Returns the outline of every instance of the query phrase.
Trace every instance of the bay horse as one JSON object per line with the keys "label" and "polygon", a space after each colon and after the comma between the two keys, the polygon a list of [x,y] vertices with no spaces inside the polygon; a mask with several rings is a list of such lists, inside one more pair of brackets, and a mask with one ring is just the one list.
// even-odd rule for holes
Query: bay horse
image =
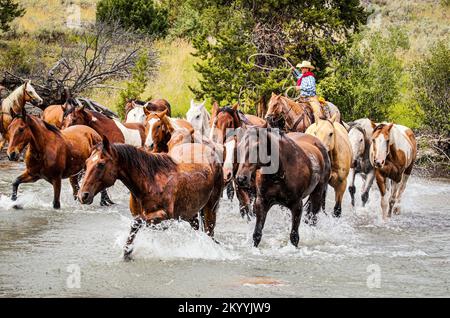
{"label": "bay horse", "polygon": [[0,113],[0,151],[2,150],[5,143],[9,138],[8,133],[8,127],[12,120],[11,112],[18,114],[22,113],[24,109],[26,103],[29,102],[34,105],[39,106],[43,104],[43,100],[36,92],[29,79],[22,84],[22,85],[18,87],[8,96],[1,102]]}
{"label": "bay horse", "polygon": [[[189,222],[195,229],[198,224],[197,216],[200,211],[208,235],[213,238],[217,211],[222,190],[222,172],[220,163],[211,161],[199,163],[186,161],[179,157],[172,157],[167,154],[159,154],[150,153],[129,145],[119,144],[110,144],[108,139],[104,137],[103,142],[94,147],[90,157],[86,162],[87,170],[79,195],[79,200],[84,204],[90,204],[94,195],[101,190],[112,186],[118,178],[131,191],[130,210],[134,219],[124,251],[124,260],[130,260],[134,240],[140,228],[146,224],[156,224],[164,220],[180,218]],[[181,155],[188,158],[196,153],[200,153],[205,150],[202,145],[188,144],[189,148]]]}
{"label": "bay horse", "polygon": [[73,125],[85,125],[92,128],[103,137],[104,135],[112,142],[130,144],[136,146],[143,146],[145,139],[145,129],[142,124],[134,123],[122,123],[117,119],[113,119],[99,112],[85,109],[85,105],[72,107],[65,113],[62,128],[64,129]]}
{"label": "bay horse", "polygon": [[[59,209],[60,205],[61,180],[69,177],[73,192],[74,198],[76,198],[78,190],[78,174],[85,168],[85,160],[89,157],[91,148],[102,140],[100,135],[91,128],[86,126],[73,126],[63,131],[37,117],[23,113],[19,114],[12,114],[14,119],[9,127],[9,133],[10,137],[7,153],[9,160],[14,161],[18,160],[23,149],[29,144],[25,157],[26,170],[13,182],[11,198],[14,202],[17,198],[17,192],[20,184],[34,182],[38,180],[43,179],[52,184],[54,192],[53,207]],[[102,192],[101,206],[112,204],[106,192]]]}
{"label": "bay horse", "polygon": [[[404,126],[391,123],[389,124],[383,123],[375,126],[372,138],[372,143],[370,149],[370,160],[375,170],[375,178],[381,194],[381,199],[382,217],[384,221],[393,214],[400,214],[400,209],[401,197],[406,187],[407,182],[412,170],[417,154],[417,143],[413,131],[409,128]],[[387,178],[391,180],[390,198],[387,194],[389,187]]]}
{"label": "bay horse", "polygon": [[[245,132],[238,146],[240,161],[236,177],[237,183],[242,187],[250,187],[252,175],[256,173],[256,198],[253,209],[256,216],[256,222],[253,237],[253,243],[256,248],[260,243],[267,213],[273,205],[281,205],[290,209],[292,214],[292,224],[290,236],[291,243],[297,247],[299,240],[298,230],[301,219],[303,207],[303,199],[309,195],[307,217],[313,226],[317,221],[317,213],[324,207],[327,186],[330,176],[330,161],[325,146],[315,137],[299,133],[284,134],[283,132],[274,133],[272,129],[256,128],[249,128]],[[268,163],[261,162],[261,156],[257,156],[255,161],[250,159],[260,148],[267,149],[266,153],[270,156],[270,165],[277,159],[279,168],[275,171],[264,171]],[[272,148],[277,149],[273,153]]]}
{"label": "bay horse", "polygon": [[191,99],[190,103],[190,107],[186,114],[186,119],[192,126],[196,131],[205,136],[209,136],[210,130],[210,115],[205,107],[206,100],[201,103],[195,103],[195,101]]}
{"label": "bay horse", "polygon": [[194,129],[188,121],[181,119],[176,118],[172,118],[167,115],[168,111],[167,109],[161,112],[155,112],[144,109],[146,116],[145,133],[146,137],[144,145],[152,152],[168,152],[168,144],[174,131],[179,129],[184,128],[190,131]]}
{"label": "bay horse", "polygon": [[167,100],[163,99],[154,99],[148,102],[141,101],[132,99],[128,99],[125,106],[126,114],[126,118],[125,123],[136,123],[145,124],[146,115],[143,109],[147,109],[149,111],[154,111],[158,112],[163,111],[167,109],[167,113],[170,118],[171,114],[171,106]]}
{"label": "bay horse", "polygon": [[307,128],[306,133],[317,137],[325,146],[330,157],[331,165],[331,174],[329,184],[335,189],[335,196],[334,217],[340,217],[342,210],[342,200],[346,189],[347,179],[350,169],[352,158],[352,150],[347,130],[340,123],[336,122],[337,115],[333,115],[331,119],[319,118],[318,121]]}
{"label": "bay horse", "polygon": [[352,149],[352,162],[350,172],[350,184],[348,188],[351,198],[351,202],[352,206],[355,206],[355,192],[356,194],[355,179],[356,175],[360,174],[364,182],[363,184],[361,198],[363,207],[364,207],[369,197],[369,193],[375,178],[375,175],[373,167],[370,161],[370,148],[372,140],[372,136],[375,125],[369,118],[362,118],[349,123],[348,134]]}
{"label": "bay horse", "polygon": [[[232,156],[235,151],[236,144],[231,141],[225,145],[228,138],[232,136],[235,130],[249,126],[255,126],[262,127],[266,125],[266,121],[256,116],[245,114],[239,111],[239,104],[237,103],[230,107],[227,106],[220,108],[217,102],[213,103],[210,126],[211,124],[211,129],[209,139],[218,144],[221,144],[225,146],[225,153],[228,158],[224,161],[234,161]],[[240,208],[240,213],[242,217],[247,216],[247,220],[250,218],[251,210],[250,208],[252,199],[254,196],[254,186],[247,189],[240,188],[234,181],[234,177],[237,167],[233,168],[228,163],[225,172],[225,180],[227,187],[227,195],[230,200],[234,197],[234,188],[236,188],[236,195],[238,199]],[[233,172],[230,179],[230,172],[233,171]]]}
{"label": "bay horse", "polygon": [[299,103],[284,96],[272,93],[271,97],[268,104],[268,109],[265,118],[270,126],[270,127],[282,129],[288,132],[305,132],[310,125],[315,122],[314,112],[309,103],[305,102]]}

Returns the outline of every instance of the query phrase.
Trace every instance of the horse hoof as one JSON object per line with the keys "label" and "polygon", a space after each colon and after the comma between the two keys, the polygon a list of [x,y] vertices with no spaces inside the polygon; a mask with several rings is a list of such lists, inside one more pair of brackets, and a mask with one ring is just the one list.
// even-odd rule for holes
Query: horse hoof
{"label": "horse hoof", "polygon": [[105,201],[107,200],[103,200],[100,202],[100,206],[105,207],[106,207],[110,206],[109,202]]}
{"label": "horse hoof", "polygon": [[333,215],[338,218],[340,217],[342,212],[341,208],[335,208],[334,211]]}
{"label": "horse hoof", "polygon": [[400,206],[399,208],[398,206],[394,208],[393,213],[396,215],[400,215],[401,211]]}
{"label": "horse hoof", "polygon": [[16,201],[17,199],[17,195],[12,195],[11,197],[11,201]]}
{"label": "horse hoof", "polygon": [[17,210],[21,210],[24,208],[22,206],[18,205],[13,205],[13,209]]}
{"label": "horse hoof", "polygon": [[369,197],[369,193],[368,192],[364,192],[361,197],[363,206],[364,207],[367,202]]}
{"label": "horse hoof", "polygon": [[123,259],[125,262],[129,262],[133,260],[130,253],[126,253],[128,254],[124,254]]}
{"label": "horse hoof", "polygon": [[56,203],[54,203],[53,206],[54,209],[60,209],[61,207],[60,203],[58,202]]}

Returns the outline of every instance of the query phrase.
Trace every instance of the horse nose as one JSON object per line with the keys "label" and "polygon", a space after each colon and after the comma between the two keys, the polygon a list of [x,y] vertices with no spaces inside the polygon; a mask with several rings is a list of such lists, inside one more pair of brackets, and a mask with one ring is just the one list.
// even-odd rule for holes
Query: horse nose
{"label": "horse nose", "polygon": [[17,161],[19,158],[19,154],[16,152],[10,152],[12,153],[8,154],[8,159],[11,161]]}
{"label": "horse nose", "polygon": [[243,175],[239,176],[238,176],[236,180],[238,184],[238,185],[243,186],[245,186],[247,183],[247,176]]}
{"label": "horse nose", "polygon": [[375,162],[375,166],[378,168],[384,167],[383,166],[385,162],[385,160],[376,160]]}
{"label": "horse nose", "polygon": [[232,172],[230,170],[226,170],[225,172],[224,170],[225,183],[229,182],[231,180],[232,176]]}
{"label": "horse nose", "polygon": [[80,199],[81,203],[87,203],[87,202],[89,198],[89,192],[83,192],[82,194],[81,192]]}

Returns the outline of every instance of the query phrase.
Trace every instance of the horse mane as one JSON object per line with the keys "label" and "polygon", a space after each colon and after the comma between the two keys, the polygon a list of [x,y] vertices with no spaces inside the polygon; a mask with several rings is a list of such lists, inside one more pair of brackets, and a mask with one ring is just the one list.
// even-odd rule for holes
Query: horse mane
{"label": "horse mane", "polygon": [[130,169],[137,169],[140,175],[151,182],[153,182],[156,174],[161,173],[166,175],[176,169],[177,169],[177,165],[169,155],[165,154],[152,154],[130,145],[122,144],[112,144],[111,146],[115,151],[119,158],[120,164]]}
{"label": "horse mane", "polygon": [[49,130],[59,135],[61,135],[61,133],[60,129],[55,126],[51,124],[46,122],[47,121],[43,121],[45,127]]}
{"label": "horse mane", "polygon": [[3,99],[0,105],[2,107],[0,107],[3,112],[9,113],[9,110],[12,109],[13,106],[15,101],[17,100],[19,95],[23,89],[24,85],[25,84],[22,84],[12,91],[8,96]]}

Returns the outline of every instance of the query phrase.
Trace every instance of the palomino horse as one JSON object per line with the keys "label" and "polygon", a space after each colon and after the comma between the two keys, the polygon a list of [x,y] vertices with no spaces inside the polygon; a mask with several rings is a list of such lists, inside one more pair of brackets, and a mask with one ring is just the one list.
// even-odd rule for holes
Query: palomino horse
{"label": "palomino horse", "polygon": [[268,104],[268,109],[265,117],[268,123],[271,127],[285,130],[291,132],[304,132],[314,121],[314,113],[309,103],[298,103],[286,97],[272,93],[271,99]]}
{"label": "palomino horse", "polygon": [[168,101],[164,99],[155,99],[148,102],[144,102],[136,100],[128,99],[125,107],[126,111],[126,118],[125,123],[136,123],[145,124],[145,120],[146,116],[144,109],[145,108],[149,111],[154,111],[158,112],[163,111],[167,109],[168,110],[167,114],[171,117],[171,107]]}
{"label": "palomino horse", "polygon": [[77,125],[85,125],[91,127],[102,136],[106,136],[111,142],[124,143],[136,146],[142,146],[145,140],[145,129],[142,124],[130,123],[132,124],[122,123],[117,119],[112,119],[101,113],[85,109],[85,106],[77,106],[69,109],[65,116],[62,127],[64,129],[70,126]]}
{"label": "palomino horse", "polygon": [[30,102],[35,105],[41,105],[43,102],[42,98],[37,94],[30,81],[28,80],[22,85],[18,87],[8,96],[1,102],[0,115],[0,151],[2,150],[5,142],[9,139],[8,132],[8,127],[12,120],[11,111],[16,114],[21,114],[25,106],[26,102]]}
{"label": "palomino horse", "polygon": [[[241,160],[236,178],[238,184],[242,187],[250,187],[252,175],[256,173],[256,198],[253,209],[256,216],[256,222],[253,237],[253,243],[256,248],[260,243],[267,213],[273,205],[278,204],[290,208],[292,215],[292,226],[290,236],[290,242],[297,247],[299,240],[298,228],[301,220],[303,205],[302,199],[309,196],[309,205],[307,216],[310,220],[315,225],[317,214],[324,205],[327,186],[330,176],[330,162],[325,147],[317,138],[299,133],[291,133],[286,135],[282,133],[276,134],[269,129],[248,128],[238,146],[238,150]],[[270,158],[270,163],[262,163],[259,154],[256,161],[251,159],[258,150],[256,149],[265,149]],[[278,159],[278,168],[276,172],[265,170],[267,165],[271,165]]]}
{"label": "palomino horse", "polygon": [[145,133],[146,137],[144,145],[149,148],[153,152],[168,152],[168,143],[171,138],[173,132],[178,129],[185,128],[190,131],[194,129],[193,128],[190,123],[183,119],[171,118],[167,115],[168,110],[167,109],[161,112],[152,112],[145,109],[146,117]]}
{"label": "palomino horse", "polygon": [[[62,131],[52,125],[47,123],[39,118],[23,113],[14,117],[9,129],[10,138],[7,154],[11,161],[15,161],[19,159],[20,154],[27,144],[29,145],[25,157],[26,171],[13,182],[12,199],[14,202],[17,198],[17,192],[20,184],[34,182],[41,179],[48,181],[53,187],[54,191],[53,208],[59,209],[60,205],[61,179],[70,178],[70,182],[73,189],[73,194],[76,199],[78,188],[78,174],[85,168],[85,160],[89,157],[91,149],[95,144],[101,142],[101,137],[92,129],[86,126],[74,126]],[[101,205],[107,205],[112,204],[105,191],[102,195]]]}
{"label": "palomino horse", "polygon": [[[401,198],[412,170],[417,153],[417,146],[415,137],[413,132],[410,128],[400,125],[383,123],[376,126],[372,136],[372,143],[370,149],[370,160],[375,169],[375,176],[381,195],[381,204],[383,221],[392,216],[392,211],[395,214],[400,214],[400,206]],[[391,179],[391,193],[389,199],[387,193],[388,187],[387,178]]]}
{"label": "palomino horse", "polygon": [[341,205],[343,196],[346,190],[347,178],[350,169],[352,158],[352,150],[347,131],[341,124],[335,121],[337,116],[335,115],[330,119],[324,119],[320,118],[317,122],[308,127],[305,133],[318,137],[325,146],[330,157],[332,169],[329,184],[335,189],[335,197],[334,216],[339,217],[341,214],[342,209]]}
{"label": "palomino horse", "polygon": [[351,202],[352,206],[355,206],[355,194],[356,190],[355,185],[355,180],[356,174],[360,174],[364,181],[361,198],[364,207],[368,200],[371,187],[375,178],[373,167],[370,161],[370,157],[369,155],[372,138],[373,129],[375,125],[370,119],[362,118],[350,123],[348,132],[349,138],[352,148],[352,163],[350,171],[350,184],[348,188],[351,196]]}
{"label": "palomino horse", "polygon": [[[113,185],[117,179],[121,180],[131,192],[130,208],[134,221],[124,251],[124,260],[130,260],[132,251],[132,245],[138,231],[145,224],[155,224],[168,219],[182,219],[190,222],[195,228],[198,223],[197,216],[200,210],[207,234],[213,237],[220,196],[223,188],[221,164],[217,162],[187,162],[180,157],[172,159],[168,154],[153,154],[128,145],[111,145],[105,137],[102,143],[95,146],[90,157],[87,161],[87,172],[78,197],[83,204],[90,204],[95,194],[101,190]],[[191,144],[182,155],[188,158],[194,154],[205,150],[201,145]]]}
{"label": "palomino horse", "polygon": [[206,100],[199,104],[196,104],[191,98],[190,107],[186,114],[186,118],[188,122],[190,122],[194,129],[202,135],[209,136],[210,128],[210,116],[208,112],[205,107]]}

